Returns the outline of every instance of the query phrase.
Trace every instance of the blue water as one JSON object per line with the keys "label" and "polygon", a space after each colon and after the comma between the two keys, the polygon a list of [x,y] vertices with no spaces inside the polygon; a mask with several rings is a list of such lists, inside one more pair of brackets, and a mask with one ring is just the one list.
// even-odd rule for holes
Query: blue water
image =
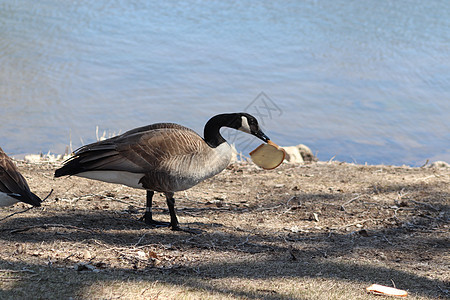
{"label": "blue water", "polygon": [[[336,160],[371,164],[422,165],[427,160],[450,160],[450,1],[188,1],[33,1],[0,1],[0,146],[11,155],[45,152],[63,153],[70,142],[74,148],[96,140],[96,126],[107,135],[116,134],[138,126],[164,121],[177,122],[202,133],[205,122],[214,114],[245,110],[258,116],[267,134],[280,145],[307,144],[323,161],[335,156]],[[224,136],[237,144],[237,148],[245,154],[258,145],[259,141],[224,130]]]}

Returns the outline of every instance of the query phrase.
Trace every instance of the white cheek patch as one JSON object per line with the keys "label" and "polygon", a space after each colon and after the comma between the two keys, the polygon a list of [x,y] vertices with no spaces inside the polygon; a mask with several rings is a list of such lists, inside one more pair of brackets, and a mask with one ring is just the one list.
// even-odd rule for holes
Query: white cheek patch
{"label": "white cheek patch", "polygon": [[241,126],[238,130],[245,132],[250,134],[251,132],[250,126],[249,126],[247,118],[243,116],[241,116]]}

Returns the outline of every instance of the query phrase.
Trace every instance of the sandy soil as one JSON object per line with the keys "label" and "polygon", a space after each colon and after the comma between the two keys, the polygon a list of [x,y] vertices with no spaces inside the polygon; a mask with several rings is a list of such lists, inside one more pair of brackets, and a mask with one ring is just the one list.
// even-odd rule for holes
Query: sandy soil
{"label": "sandy soil", "polygon": [[[53,296],[64,298],[178,298],[178,294],[170,294],[170,289],[188,299],[195,299],[199,293],[207,298],[278,299],[366,299],[364,288],[374,282],[408,290],[413,299],[449,298],[450,262],[450,213],[450,168],[419,168],[388,166],[368,166],[334,162],[319,162],[303,165],[283,164],[275,170],[267,171],[250,164],[233,164],[220,174],[187,191],[176,194],[178,216],[182,226],[203,231],[196,235],[162,228],[152,229],[137,220],[142,214],[145,203],[145,192],[118,185],[99,182],[75,177],[53,179],[53,173],[58,164],[45,162],[34,164],[17,161],[18,166],[34,192],[43,198],[53,188],[53,193],[42,206],[0,221],[0,269],[0,298],[27,298],[33,290],[42,298]],[[164,196],[155,195],[155,219],[169,221]],[[137,294],[125,292],[120,282],[127,281],[152,283]],[[0,209],[0,219],[24,209],[26,205],[18,204],[12,207]],[[155,282],[164,285],[155,292]]]}

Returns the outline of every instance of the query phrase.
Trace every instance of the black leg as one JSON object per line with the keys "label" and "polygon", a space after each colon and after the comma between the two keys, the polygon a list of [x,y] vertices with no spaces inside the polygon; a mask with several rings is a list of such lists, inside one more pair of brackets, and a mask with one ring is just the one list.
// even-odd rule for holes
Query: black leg
{"label": "black leg", "polygon": [[147,191],[146,204],[146,210],[143,216],[139,220],[144,222],[149,225],[156,227],[168,227],[170,224],[167,222],[162,222],[153,220],[152,215],[152,198],[155,192],[151,191]]}
{"label": "black leg", "polygon": [[198,234],[203,232],[200,230],[181,228],[179,224],[176,214],[175,207],[175,199],[173,198],[174,194],[173,192],[166,192],[165,194],[170,216],[170,223],[169,228],[170,226],[172,230],[177,231],[182,231],[187,232],[193,234]]}
{"label": "black leg", "polygon": [[173,231],[174,230],[181,230],[180,226],[179,228],[179,223],[176,215],[175,206],[174,208],[175,203],[175,199],[173,198],[174,194],[173,192],[166,192],[165,194],[170,216],[170,223],[169,227],[171,227]]}

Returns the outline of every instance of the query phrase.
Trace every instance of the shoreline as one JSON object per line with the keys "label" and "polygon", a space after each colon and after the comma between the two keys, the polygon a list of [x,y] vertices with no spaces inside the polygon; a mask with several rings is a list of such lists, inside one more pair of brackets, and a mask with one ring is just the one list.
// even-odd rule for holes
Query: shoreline
{"label": "shoreline", "polygon": [[[23,161],[29,163],[61,163],[72,156],[69,154],[54,154],[49,152],[46,154],[42,153],[38,154],[27,154],[9,156],[15,161]],[[422,166],[412,166],[404,164],[402,165],[373,164],[368,164],[367,162],[363,164],[353,162],[337,161],[333,156],[330,160],[326,161],[321,161],[317,160],[314,162],[327,163],[332,162],[343,163],[352,165],[367,166],[379,166],[398,167],[421,168],[450,168],[450,163],[445,161],[440,160],[432,161],[427,160]],[[247,163],[252,164],[250,157],[242,154],[242,153],[235,152],[231,163]],[[290,162],[285,159],[282,164],[286,164],[299,163],[297,162]],[[311,163],[311,160],[307,160],[300,164],[307,164]],[[282,148],[288,148],[287,146]]]}

